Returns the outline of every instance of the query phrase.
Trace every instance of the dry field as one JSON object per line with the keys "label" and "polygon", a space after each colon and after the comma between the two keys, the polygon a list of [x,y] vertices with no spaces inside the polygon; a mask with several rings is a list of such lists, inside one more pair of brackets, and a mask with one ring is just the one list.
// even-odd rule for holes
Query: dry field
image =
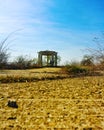
{"label": "dry field", "polygon": [[[60,73],[59,72],[60,68],[43,68],[45,69],[23,70],[19,70],[15,71],[11,70],[0,71],[0,79],[4,79],[8,81],[7,78],[13,77],[19,79],[19,77],[25,77],[25,79],[36,77],[34,78],[39,80],[19,80],[15,82],[13,82],[13,78],[10,83],[5,82],[1,83],[3,82],[1,80],[0,87],[0,130],[104,130],[104,77],[102,76],[83,77],[73,78],[65,78],[65,76],[68,77]],[[18,108],[9,107],[8,104],[8,100],[15,101],[17,102]],[[60,79],[61,76],[64,77],[63,79]],[[44,80],[40,80],[44,77],[45,77]],[[55,77],[53,78],[48,78],[46,77]]]}

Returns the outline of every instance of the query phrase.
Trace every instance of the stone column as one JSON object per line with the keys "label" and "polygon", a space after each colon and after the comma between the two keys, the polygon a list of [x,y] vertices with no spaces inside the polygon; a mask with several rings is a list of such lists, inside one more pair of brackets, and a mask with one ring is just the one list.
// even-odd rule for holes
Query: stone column
{"label": "stone column", "polygon": [[57,66],[57,52],[55,55],[55,66]]}
{"label": "stone column", "polygon": [[54,54],[52,54],[52,57],[51,62],[52,62],[51,66],[54,66],[55,65]]}
{"label": "stone column", "polygon": [[47,54],[47,67],[48,65],[48,58],[49,58]]}
{"label": "stone column", "polygon": [[38,63],[41,67],[42,65],[42,54],[40,53],[38,53]]}

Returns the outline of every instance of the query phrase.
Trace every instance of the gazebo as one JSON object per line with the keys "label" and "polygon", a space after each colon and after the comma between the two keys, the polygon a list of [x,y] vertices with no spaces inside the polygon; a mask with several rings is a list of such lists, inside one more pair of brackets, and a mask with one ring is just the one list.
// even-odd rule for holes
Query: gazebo
{"label": "gazebo", "polygon": [[50,66],[54,67],[52,66],[57,66],[57,52],[53,51],[45,50],[47,51],[42,51],[38,52],[38,63],[40,66],[44,66],[43,63],[43,56],[46,56],[46,66]]}

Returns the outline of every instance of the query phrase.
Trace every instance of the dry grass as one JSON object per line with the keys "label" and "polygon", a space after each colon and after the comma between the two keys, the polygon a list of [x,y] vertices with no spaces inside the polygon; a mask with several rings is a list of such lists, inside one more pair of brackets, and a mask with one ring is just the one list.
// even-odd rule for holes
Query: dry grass
{"label": "dry grass", "polygon": [[1,71],[0,76],[0,83],[14,83],[19,82],[17,83],[22,82],[20,83],[25,82],[30,82],[46,80],[53,80],[62,79],[68,77],[68,75],[66,74],[62,74],[62,71],[61,73],[60,68],[41,68],[41,69],[25,70],[9,70]]}
{"label": "dry grass", "polygon": [[29,69],[25,70],[0,70],[0,75],[21,75],[19,74],[23,75],[26,74],[24,75],[28,75],[36,73],[44,73],[48,72],[53,73],[51,72],[56,72],[60,71],[60,68],[40,68],[38,69],[31,69],[27,70]]}
{"label": "dry grass", "polygon": [[[0,84],[0,130],[48,130],[103,130],[104,128],[104,77],[83,77],[81,78],[72,78],[60,80],[48,80],[33,82],[28,82],[22,83],[18,82],[16,83],[12,83]],[[7,71],[5,76],[8,74],[29,76],[31,74],[36,76],[35,74],[40,77],[40,75],[44,76],[44,74],[48,76],[53,75],[51,76],[56,75],[55,73],[60,70],[54,69],[56,70],[52,69],[45,68],[45,69],[30,70],[24,71],[16,71],[14,74],[14,71]],[[7,106],[8,100],[14,100],[18,103],[18,108],[12,108]]]}

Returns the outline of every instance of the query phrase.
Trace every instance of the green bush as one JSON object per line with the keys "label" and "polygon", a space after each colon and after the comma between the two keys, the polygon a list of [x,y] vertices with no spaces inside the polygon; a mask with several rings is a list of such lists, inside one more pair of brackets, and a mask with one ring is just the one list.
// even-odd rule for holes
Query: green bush
{"label": "green bush", "polygon": [[71,66],[70,68],[70,72],[74,74],[85,73],[87,70],[83,68],[76,66]]}
{"label": "green bush", "polygon": [[79,65],[65,65],[63,69],[64,71],[65,72],[71,75],[77,75],[84,74],[84,75],[88,73],[88,68],[85,68]]}

